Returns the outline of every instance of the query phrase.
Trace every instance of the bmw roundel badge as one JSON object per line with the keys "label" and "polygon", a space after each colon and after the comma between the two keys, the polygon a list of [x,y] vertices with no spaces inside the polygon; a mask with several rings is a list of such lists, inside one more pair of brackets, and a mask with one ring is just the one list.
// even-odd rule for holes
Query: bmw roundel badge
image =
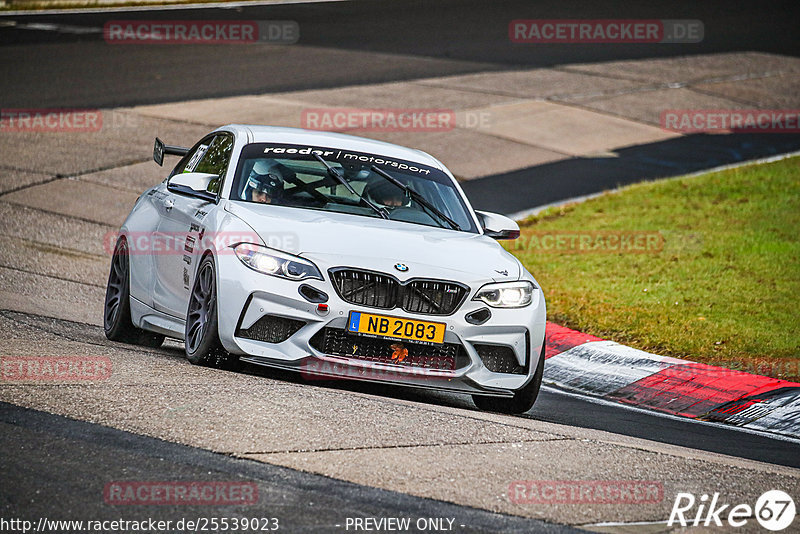
{"label": "bmw roundel badge", "polygon": [[406,264],[402,263],[398,263],[394,265],[395,269],[396,269],[401,272],[405,272],[408,271],[409,267]]}

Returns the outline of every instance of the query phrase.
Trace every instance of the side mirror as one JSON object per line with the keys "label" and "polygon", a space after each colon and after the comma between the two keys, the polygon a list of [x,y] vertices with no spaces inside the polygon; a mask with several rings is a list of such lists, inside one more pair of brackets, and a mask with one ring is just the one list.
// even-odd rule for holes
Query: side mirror
{"label": "side mirror", "polygon": [[216,195],[209,191],[209,184],[214,180],[218,180],[219,176],[215,174],[193,172],[195,173],[184,173],[176,174],[169,179],[167,183],[168,189],[174,192],[196,196],[214,202],[216,201]]}
{"label": "side mirror", "polygon": [[498,240],[510,240],[517,239],[520,235],[520,230],[518,224],[510,218],[498,214],[476,210],[476,213],[485,233],[483,234]]}
{"label": "side mirror", "polygon": [[194,172],[192,173],[183,173],[177,174],[170,178],[168,184],[171,186],[181,186],[186,187],[196,192],[207,192],[208,185],[213,179],[218,178],[218,175],[205,173]]}

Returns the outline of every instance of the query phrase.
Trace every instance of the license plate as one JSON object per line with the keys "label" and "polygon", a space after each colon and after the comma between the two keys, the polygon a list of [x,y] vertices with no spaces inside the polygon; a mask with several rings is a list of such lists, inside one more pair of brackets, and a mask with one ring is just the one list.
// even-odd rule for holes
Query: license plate
{"label": "license plate", "polygon": [[431,344],[443,344],[446,328],[446,324],[387,316],[354,311],[350,312],[347,330],[350,332],[391,339],[402,339]]}

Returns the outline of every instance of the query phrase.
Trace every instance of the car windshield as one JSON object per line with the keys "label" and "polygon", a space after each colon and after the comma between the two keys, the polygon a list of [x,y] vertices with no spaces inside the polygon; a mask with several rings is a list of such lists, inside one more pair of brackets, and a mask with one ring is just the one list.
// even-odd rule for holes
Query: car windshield
{"label": "car windshield", "polygon": [[[440,170],[414,162],[372,154],[330,148],[256,143],[245,146],[242,150],[230,196],[232,200],[328,211],[377,218],[382,217],[380,210],[389,220],[446,228],[454,228],[449,219],[462,231],[477,233],[477,229],[461,196],[448,176]],[[402,190],[379,172],[386,173],[412,191],[422,196],[422,202],[413,194]],[[352,186],[348,187],[333,175],[337,173]],[[333,173],[326,168],[325,163],[333,169]]]}

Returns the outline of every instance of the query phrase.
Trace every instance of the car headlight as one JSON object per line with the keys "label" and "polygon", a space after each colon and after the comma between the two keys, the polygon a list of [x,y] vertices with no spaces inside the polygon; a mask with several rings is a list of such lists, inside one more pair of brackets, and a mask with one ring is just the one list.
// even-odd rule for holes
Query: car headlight
{"label": "car headlight", "polygon": [[517,308],[526,306],[531,303],[533,292],[536,288],[534,284],[528,281],[493,283],[484,286],[477,292],[473,300],[480,300],[492,307],[499,308]]}
{"label": "car headlight", "polygon": [[319,269],[312,263],[304,259],[269,248],[249,243],[241,243],[232,247],[238,258],[248,267],[258,272],[292,280],[303,280],[311,278],[323,279]]}

